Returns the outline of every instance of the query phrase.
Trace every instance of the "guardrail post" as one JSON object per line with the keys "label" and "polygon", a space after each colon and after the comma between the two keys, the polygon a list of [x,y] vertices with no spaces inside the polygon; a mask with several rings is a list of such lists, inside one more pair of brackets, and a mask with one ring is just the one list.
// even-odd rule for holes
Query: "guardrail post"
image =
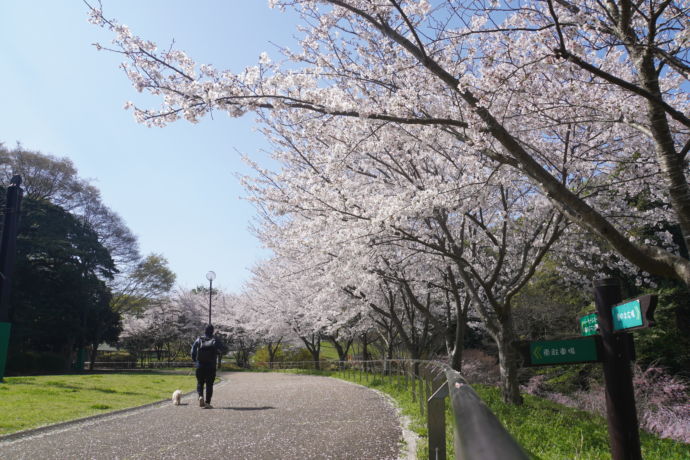
{"label": "guardrail post", "polygon": [[431,394],[429,383],[429,368],[425,365],[424,364],[423,371],[421,374],[423,393],[423,397],[426,402],[429,398],[430,398]]}
{"label": "guardrail post", "polygon": [[416,403],[417,398],[416,391],[416,378],[414,374],[410,372],[410,388],[412,396],[412,401]]}
{"label": "guardrail post", "polygon": [[440,386],[436,392],[428,399],[427,406],[427,418],[428,436],[429,456],[430,460],[446,460],[445,416],[445,399],[449,393],[448,385],[445,384]]}
{"label": "guardrail post", "polygon": [[420,408],[420,413],[423,418],[425,411],[425,400],[426,400],[424,388],[424,379],[421,368],[418,378],[417,376],[418,382],[418,392]]}

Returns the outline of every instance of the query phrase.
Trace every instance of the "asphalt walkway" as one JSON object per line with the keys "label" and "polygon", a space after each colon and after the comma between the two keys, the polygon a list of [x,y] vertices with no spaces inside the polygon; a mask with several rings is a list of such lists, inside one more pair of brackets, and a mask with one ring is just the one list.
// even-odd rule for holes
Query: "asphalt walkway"
{"label": "asphalt walkway", "polygon": [[145,459],[149,460],[166,459],[281,459],[395,459],[404,457],[400,445],[402,432],[396,411],[382,395],[361,386],[325,377],[275,373],[231,373],[222,375],[224,382],[216,386],[212,403],[215,409],[200,409],[195,395],[184,397],[180,406],[174,406],[169,402],[134,411],[61,427],[17,439],[0,441],[0,458],[4,460],[23,459],[80,459]]}

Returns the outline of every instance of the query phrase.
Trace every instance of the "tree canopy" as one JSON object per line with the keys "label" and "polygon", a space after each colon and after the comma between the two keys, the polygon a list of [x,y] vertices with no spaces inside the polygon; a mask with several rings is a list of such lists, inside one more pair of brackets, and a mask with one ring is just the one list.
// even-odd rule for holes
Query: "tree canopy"
{"label": "tree canopy", "polygon": [[[154,254],[142,259],[135,236],[119,216],[102,203],[98,189],[79,176],[71,160],[26,150],[19,146],[10,150],[0,144],[0,175],[8,179],[16,173],[22,176],[25,193],[22,205],[17,243],[17,258],[10,300],[11,320],[14,324],[12,337],[12,353],[47,352],[61,355],[65,366],[69,366],[73,349],[90,346],[93,360],[100,343],[117,341],[121,328],[121,312],[126,311],[144,311],[170,291],[175,279],[163,256]],[[22,367],[20,357],[9,366]]]}
{"label": "tree canopy", "polygon": [[[11,309],[10,319],[15,325],[11,338],[17,352],[30,350],[37,351],[47,351],[63,354],[67,360],[74,346],[85,346],[99,329],[117,330],[119,317],[108,314],[111,295],[105,281],[114,275],[115,267],[108,251],[99,243],[97,234],[88,225],[58,206],[41,199],[24,198],[17,241],[17,255],[10,301]],[[112,341],[117,338],[117,333],[104,334]]]}
{"label": "tree canopy", "polygon": [[277,170],[271,171],[247,158],[257,173],[243,181],[258,210],[257,234],[276,256],[260,268],[257,284],[265,293],[248,296],[248,304],[268,298],[303,342],[347,322],[349,314],[383,328],[392,324],[413,357],[439,347],[440,336],[452,357],[471,318],[477,318],[497,345],[504,398],[519,403],[514,306],[550,252],[560,272],[582,278],[619,273],[646,285],[657,277],[678,280],[689,287],[690,195],[686,157],[690,151],[690,100],[688,96],[690,12],[687,0],[629,2],[576,0],[508,2],[321,0],[272,0],[272,7],[295,9],[304,19],[299,50],[282,48],[280,62],[262,53],[257,64],[237,73],[198,63],[175,47],[159,48],[93,7],[89,20],[115,33],[111,50],[121,54],[125,72],[137,91],[152,94],[162,103],[157,109],[130,105],[138,122],[159,127],[183,118],[193,122],[216,110],[236,118],[252,111],[272,144]]}

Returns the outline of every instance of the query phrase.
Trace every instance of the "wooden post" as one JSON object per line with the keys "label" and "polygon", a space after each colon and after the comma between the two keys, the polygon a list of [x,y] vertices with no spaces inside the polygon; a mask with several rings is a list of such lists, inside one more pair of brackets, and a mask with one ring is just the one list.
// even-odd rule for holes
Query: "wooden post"
{"label": "wooden post", "polygon": [[629,333],[623,332],[613,333],[613,320],[611,307],[621,301],[621,292],[619,280],[614,279],[602,279],[594,281],[593,286],[599,326],[602,339],[603,365],[606,399],[608,428],[612,460],[642,460],[641,453],[638,422],[635,404],[631,365],[633,353],[633,340]]}
{"label": "wooden post", "polygon": [[449,392],[447,384],[443,384],[438,389],[429,399],[427,403],[427,416],[428,438],[429,460],[446,460],[445,417],[445,399]]}
{"label": "wooden post", "polygon": [[418,392],[420,408],[420,413],[422,417],[424,416],[425,412],[425,401],[424,380],[423,371],[422,373],[420,369],[420,374],[418,377]]}

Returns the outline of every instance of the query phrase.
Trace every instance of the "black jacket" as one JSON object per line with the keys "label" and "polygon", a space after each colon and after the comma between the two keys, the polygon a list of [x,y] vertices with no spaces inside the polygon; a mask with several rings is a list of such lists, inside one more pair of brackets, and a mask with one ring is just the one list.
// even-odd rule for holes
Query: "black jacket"
{"label": "black jacket", "polygon": [[[201,344],[202,338],[207,340],[215,337],[200,336],[200,337],[196,339],[192,346],[191,351],[191,357],[195,364],[195,368],[199,368],[205,364],[198,361],[198,352]],[[215,338],[216,356],[222,352],[222,346],[219,340]],[[211,365],[215,367],[215,360]],[[208,366],[208,364],[205,365]]]}

